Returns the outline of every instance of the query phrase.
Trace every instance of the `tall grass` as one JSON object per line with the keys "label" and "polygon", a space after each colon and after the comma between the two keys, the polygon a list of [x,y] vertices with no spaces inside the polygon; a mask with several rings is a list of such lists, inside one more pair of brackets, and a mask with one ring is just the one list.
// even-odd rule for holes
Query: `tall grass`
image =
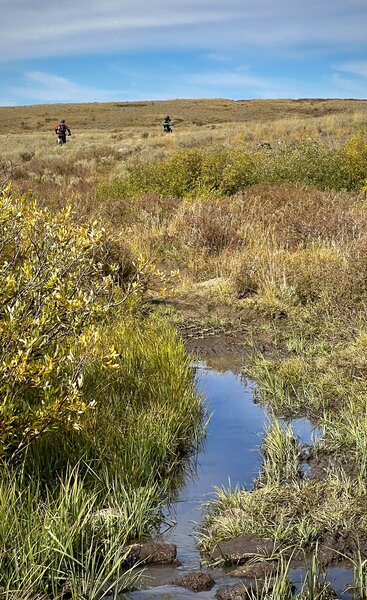
{"label": "tall grass", "polygon": [[[123,589],[131,588],[135,575],[130,571],[128,546],[132,543],[153,536],[162,517],[160,508],[173,492],[185,463],[201,434],[202,401],[195,393],[192,368],[177,334],[159,319],[128,316],[101,330],[99,347],[91,351],[84,377],[83,393],[89,400],[96,399],[95,409],[84,416],[80,431],[60,431],[58,435],[46,436],[30,447],[22,464],[14,471],[3,471],[0,486],[0,582],[6,598],[35,598],[48,594],[55,598],[61,597],[63,586],[67,586],[73,596],[87,600],[98,600],[108,591],[116,595]],[[103,368],[97,358],[113,346],[115,350],[110,368]]]}
{"label": "tall grass", "polygon": [[367,560],[362,554],[361,550],[358,550],[352,562],[353,566],[353,587],[352,585],[353,600],[357,598],[360,600],[365,600],[367,597]]}
{"label": "tall grass", "polygon": [[[126,564],[128,552],[126,547],[131,527],[128,522],[143,518],[147,520],[146,510],[148,505],[141,504],[138,512],[123,515],[117,508],[125,499],[112,489],[108,491],[96,483],[91,487],[79,471],[79,467],[69,471],[63,481],[52,488],[42,489],[40,482],[25,481],[20,477],[11,473],[3,474],[0,489],[0,543],[2,548],[0,566],[0,584],[3,590],[2,598],[34,598],[51,594],[54,599],[60,597],[66,584],[73,596],[85,599],[100,598],[109,590],[119,590],[129,588],[134,580],[134,576]],[[99,517],[101,507],[116,505],[116,512],[113,527]],[[150,520],[154,514],[154,507],[150,504]]]}
{"label": "tall grass", "polygon": [[266,430],[262,448],[263,462],[259,477],[256,484],[261,486],[274,485],[278,485],[296,482],[300,479],[301,475],[300,463],[301,449],[299,441],[294,434],[292,424],[282,423],[278,420],[274,420],[268,426]]}
{"label": "tall grass", "polygon": [[367,531],[366,508],[365,504],[366,484],[361,482],[359,486],[342,474],[334,474],[323,480],[306,479],[285,484],[270,484],[250,491],[239,487],[233,490],[217,489],[217,498],[208,505],[203,527],[199,534],[200,547],[205,551],[209,550],[220,541],[230,539],[244,533],[252,533],[274,540],[280,550],[286,550],[290,548],[312,550],[317,541],[321,542],[334,532],[344,535],[350,531],[354,532],[355,546],[359,538],[365,540]]}
{"label": "tall grass", "polygon": [[[30,464],[33,471],[37,469],[44,480],[52,479],[55,467],[59,473],[68,465],[74,464],[82,458],[91,467],[91,473],[96,472],[102,466],[113,473],[119,473],[122,482],[138,486],[152,480],[161,479],[162,483],[172,480],[184,457],[190,454],[201,434],[202,403],[195,391],[192,366],[178,334],[159,318],[124,317],[101,329],[99,345],[91,352],[84,374],[83,393],[88,402],[95,400],[95,408],[86,415],[81,425],[81,431],[68,434],[63,430],[57,437],[49,436],[29,450],[24,469]],[[115,352],[112,366],[108,369],[100,363],[99,356],[111,351],[112,346]]]}

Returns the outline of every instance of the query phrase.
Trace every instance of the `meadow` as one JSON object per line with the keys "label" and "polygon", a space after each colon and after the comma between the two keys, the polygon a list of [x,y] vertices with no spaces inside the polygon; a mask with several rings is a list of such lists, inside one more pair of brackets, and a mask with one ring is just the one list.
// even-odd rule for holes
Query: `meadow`
{"label": "meadow", "polygon": [[[0,581],[6,598],[35,598],[35,592],[56,597],[66,579],[79,597],[99,598],[112,577],[128,589],[130,574],[122,569],[126,544],[148,535],[159,519],[159,507],[200,434],[201,403],[194,393],[192,374],[179,334],[173,330],[191,325],[218,330],[244,327],[243,364],[246,374],[257,382],[259,399],[274,416],[264,440],[262,470],[254,490],[220,490],[208,509],[198,540],[203,551],[244,532],[275,539],[280,556],[318,551],[321,563],[347,556],[355,570],[355,598],[366,598],[367,546],[367,387],[366,383],[367,301],[367,162],[366,101],[233,101],[219,100],[0,109],[2,180],[12,180],[12,191],[3,190],[1,224],[18,223],[9,239],[23,240],[19,247],[2,246],[3,307],[20,293],[13,319],[3,309],[1,324],[8,337],[1,350],[14,357],[3,376],[16,373],[19,380],[3,389],[4,405],[2,443],[4,474],[1,485],[0,508],[4,518]],[[301,467],[306,458],[291,429],[278,421],[306,415],[323,432],[306,454],[312,477],[306,477]],[[73,132],[65,147],[57,148],[49,122],[64,116]],[[57,309],[70,333],[57,345],[46,337]],[[31,297],[34,273],[39,268],[41,248],[53,267]],[[78,248],[67,286],[61,275],[50,276]],[[40,241],[46,230],[59,240],[62,251],[33,239],[35,222]],[[176,122],[173,135],[163,135],[160,121],[168,113]],[[65,419],[57,419],[57,398],[67,396]],[[51,295],[58,303],[42,303],[42,311],[34,313],[34,302]],[[31,244],[38,249],[30,266],[25,259]],[[14,402],[21,392],[23,400],[14,423]],[[32,342],[35,317],[42,341]],[[277,599],[287,595],[269,590],[262,597]],[[98,559],[102,543],[107,548],[105,564]],[[85,570],[94,574],[93,582],[82,582]],[[10,526],[13,532],[10,546],[5,538]],[[38,391],[47,379],[46,398]],[[25,331],[23,346],[19,352],[20,331]],[[29,595],[24,595],[25,582],[29,582]],[[92,276],[82,279],[85,267]],[[154,421],[157,409],[162,418]]]}

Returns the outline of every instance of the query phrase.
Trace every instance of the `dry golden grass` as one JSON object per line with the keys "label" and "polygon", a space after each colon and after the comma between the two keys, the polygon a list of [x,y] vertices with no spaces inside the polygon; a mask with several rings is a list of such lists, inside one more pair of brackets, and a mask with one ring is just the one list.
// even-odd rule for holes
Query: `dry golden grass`
{"label": "dry golden grass", "polygon": [[[294,250],[299,246],[321,239],[328,244],[339,243],[344,235],[348,238],[364,227],[365,206],[353,200],[354,196],[310,191],[298,186],[257,186],[235,197],[196,202],[195,198],[172,202],[153,193],[131,200],[109,197],[100,198],[96,196],[97,183],[121,176],[138,161],[163,160],[178,150],[197,147],[201,149],[232,148],[255,150],[259,141],[267,140],[275,147],[285,141],[318,140],[330,147],[344,142],[347,137],[364,127],[367,115],[367,102],[350,100],[254,100],[237,102],[219,99],[215,100],[181,100],[165,102],[154,102],[63,105],[0,108],[0,163],[4,178],[9,170],[15,185],[23,191],[30,192],[42,202],[57,208],[69,201],[74,205],[77,219],[97,218],[120,239],[125,239],[134,252],[140,250],[165,264],[179,266],[197,281],[212,276],[234,277],[237,281],[251,253],[264,258],[263,267],[273,263],[279,248]],[[65,118],[73,131],[65,147],[57,147],[53,126],[60,116]],[[167,112],[177,121],[173,135],[162,134],[161,119]]]}
{"label": "dry golden grass", "polygon": [[80,130],[88,130],[92,129],[110,131],[134,127],[147,128],[160,124],[163,117],[167,114],[174,118],[178,126],[193,126],[198,129],[203,126],[221,123],[262,123],[282,120],[323,118],[330,116],[339,116],[349,122],[355,113],[367,114],[367,102],[363,100],[315,99],[285,100],[247,100],[235,101],[224,99],[195,99],[185,100],[75,104],[38,105],[17,107],[0,107],[0,128],[3,133],[14,133],[26,131],[50,131],[59,118],[64,117],[72,128]]}
{"label": "dry golden grass", "polygon": [[[259,141],[266,140],[272,145],[305,137],[320,139],[329,144],[343,141],[365,123],[367,118],[367,102],[362,100],[263,100],[235,101],[219,100],[181,100],[162,102],[119,103],[60,105],[40,105],[21,107],[0,107],[0,158],[15,160],[26,153],[42,158],[60,157],[55,142],[53,130],[58,119],[64,116],[72,130],[73,135],[67,148],[62,149],[63,155],[76,157],[93,156],[94,151],[102,157],[101,151],[103,147],[105,160],[119,150],[124,162],[135,157],[162,159],[175,149],[193,147],[212,147],[223,146],[254,148]],[[173,136],[162,135],[161,120],[167,112],[176,120]]]}
{"label": "dry golden grass", "polygon": [[[10,171],[22,190],[31,190],[42,199],[47,197],[48,202],[64,203],[66,196],[75,201],[84,215],[90,202],[94,203],[94,191],[99,180],[118,177],[125,173],[127,167],[137,161],[164,160],[177,150],[189,148],[233,148],[255,150],[259,141],[266,140],[276,149],[286,142],[308,139],[318,140],[330,147],[344,142],[350,135],[363,128],[367,118],[367,102],[348,100],[255,100],[239,102],[220,100],[182,100],[163,102],[118,103],[67,105],[52,105],[0,108],[0,177]],[[65,147],[57,147],[53,127],[60,116],[65,117],[72,130],[72,136]],[[166,112],[176,119],[173,135],[163,135],[161,121]]]}
{"label": "dry golden grass", "polygon": [[[218,99],[214,100],[178,100],[162,102],[110,103],[43,105],[0,108],[1,156],[13,156],[30,147],[39,154],[49,153],[55,124],[60,117],[65,117],[73,132],[73,143],[76,153],[80,151],[79,143],[93,147],[107,144],[113,148],[138,145],[148,154],[153,148],[166,150],[172,147],[206,146],[226,142],[232,145],[252,144],[261,139],[274,141],[303,136],[340,138],[351,134],[356,126],[366,122],[367,112],[367,102],[362,100],[259,100],[237,101]],[[164,138],[161,134],[161,120],[167,112],[176,120],[175,135]]]}

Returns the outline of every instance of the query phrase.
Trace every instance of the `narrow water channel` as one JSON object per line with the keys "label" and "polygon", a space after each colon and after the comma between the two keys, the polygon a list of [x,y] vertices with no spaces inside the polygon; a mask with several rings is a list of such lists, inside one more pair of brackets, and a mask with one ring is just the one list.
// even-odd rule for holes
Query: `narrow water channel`
{"label": "narrow water channel", "polygon": [[[202,363],[197,366],[196,380],[198,392],[204,396],[206,408],[210,416],[205,443],[196,458],[194,467],[190,472],[174,504],[166,509],[166,521],[175,524],[167,530],[162,532],[162,540],[177,544],[177,557],[181,564],[177,567],[151,567],[146,570],[141,583],[141,589],[130,594],[131,600],[145,600],[149,599],[176,600],[187,598],[201,600],[214,598],[218,585],[208,592],[195,593],[185,589],[172,586],[169,582],[188,571],[200,569],[200,555],[196,547],[194,535],[196,524],[201,522],[203,513],[203,504],[213,496],[213,487],[242,485],[250,490],[261,466],[260,447],[267,419],[266,415],[262,407],[254,402],[254,384],[229,370],[222,372],[210,369]],[[328,575],[329,580],[341,599],[346,600],[352,596],[342,593],[345,586],[350,580],[350,573],[343,569],[330,569]],[[308,419],[297,419],[292,422],[295,433],[303,443],[312,443],[313,429]],[[218,584],[238,583],[239,579],[229,579],[222,569],[210,570]],[[296,584],[302,581],[305,573],[301,570],[295,570],[292,574],[292,578]]]}

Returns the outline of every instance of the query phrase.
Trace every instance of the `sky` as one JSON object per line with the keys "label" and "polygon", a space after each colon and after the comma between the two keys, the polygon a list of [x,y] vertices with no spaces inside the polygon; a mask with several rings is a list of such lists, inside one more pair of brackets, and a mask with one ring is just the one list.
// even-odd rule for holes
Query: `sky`
{"label": "sky", "polygon": [[232,99],[329,97],[342,98],[367,98],[367,0],[0,0],[0,106],[55,103],[151,100],[179,98],[228,98]]}

